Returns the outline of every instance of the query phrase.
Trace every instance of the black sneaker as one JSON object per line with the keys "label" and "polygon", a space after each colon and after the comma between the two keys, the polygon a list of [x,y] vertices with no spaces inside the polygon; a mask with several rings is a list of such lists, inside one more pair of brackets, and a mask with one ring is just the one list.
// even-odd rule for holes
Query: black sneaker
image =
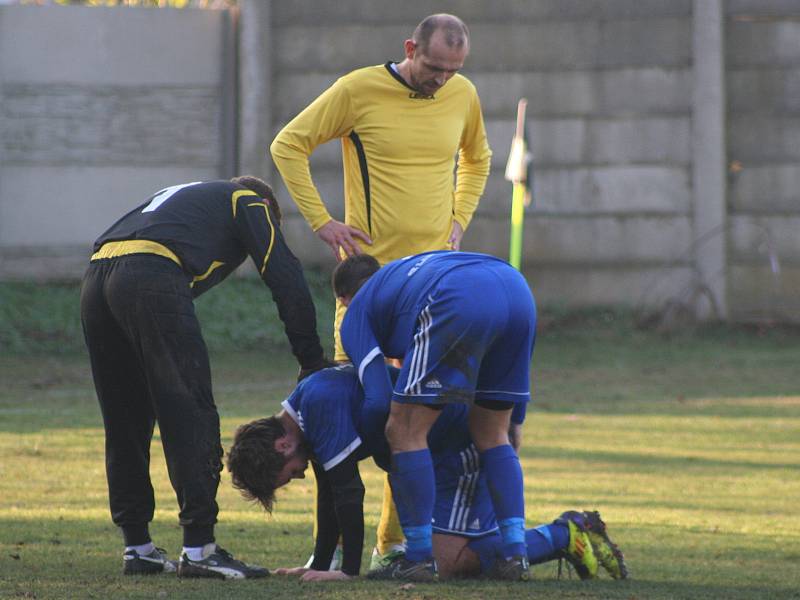
{"label": "black sneaker", "polygon": [[528,558],[523,556],[515,556],[511,558],[498,558],[486,574],[487,579],[507,581],[528,581],[530,577],[529,565]]}
{"label": "black sneaker", "polygon": [[268,576],[270,572],[266,568],[247,564],[234,558],[226,551],[217,545],[211,544],[207,555],[204,550],[204,559],[197,561],[190,560],[185,552],[181,554],[177,569],[177,573],[179,577],[211,578],[228,579],[262,578]]}
{"label": "black sneaker", "polygon": [[156,547],[152,552],[146,555],[142,555],[133,549],[125,551],[123,555],[123,574],[128,575],[149,575],[163,573],[174,573],[176,570],[176,562],[168,559],[164,550]]}
{"label": "black sneaker", "polygon": [[380,568],[368,571],[367,578],[373,580],[399,580],[423,583],[438,581],[438,568],[434,559],[432,558],[422,561],[411,561],[406,558],[404,554],[400,554],[397,558]]}

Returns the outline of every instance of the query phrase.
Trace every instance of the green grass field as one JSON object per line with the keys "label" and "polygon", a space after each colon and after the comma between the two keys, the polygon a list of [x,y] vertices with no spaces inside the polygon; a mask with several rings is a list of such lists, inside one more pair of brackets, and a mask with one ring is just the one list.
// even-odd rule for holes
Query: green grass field
{"label": "green grass field", "polygon": [[[800,334],[797,330],[713,327],[663,334],[635,328],[630,314],[607,311],[564,313],[543,308],[534,366],[535,406],[526,422],[521,456],[526,478],[527,517],[531,525],[550,520],[567,508],[599,508],[627,557],[632,577],[630,581],[557,579],[555,563],[534,567],[534,582],[511,585],[472,581],[406,588],[391,583],[303,584],[277,577],[254,582],[181,581],[174,577],[128,578],[121,577],[121,539],[109,519],[104,471],[102,429],[86,358],[81,351],[75,287],[0,286],[0,486],[0,598],[396,598],[419,599],[524,598],[617,598],[629,600],[689,598],[800,598],[800,521],[796,517],[800,491]],[[267,296],[248,282],[232,282],[198,301],[210,342],[224,446],[239,423],[274,412],[292,384],[297,369],[281,342]],[[221,511],[217,539],[237,556],[272,567],[300,565],[311,550],[312,484],[306,479],[280,494],[274,517],[268,517],[239,497],[224,474],[219,496]],[[175,503],[156,436],[152,472],[159,509],[151,528],[155,541],[175,556],[181,542]],[[371,464],[363,468],[367,486],[365,564],[372,546],[380,503],[381,477]],[[211,316],[223,309],[240,315],[224,324],[212,322]],[[323,305],[321,320],[328,319],[330,307]],[[259,319],[271,322],[260,330]]]}

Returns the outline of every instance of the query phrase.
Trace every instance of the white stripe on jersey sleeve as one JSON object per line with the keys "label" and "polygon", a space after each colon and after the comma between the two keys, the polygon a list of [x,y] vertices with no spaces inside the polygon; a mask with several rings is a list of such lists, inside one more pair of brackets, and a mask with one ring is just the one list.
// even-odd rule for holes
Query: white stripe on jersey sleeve
{"label": "white stripe on jersey sleeve", "polygon": [[358,370],[358,377],[363,386],[363,375],[364,371],[371,361],[375,359],[378,356],[382,354],[380,348],[376,346],[369,352],[359,365]]}
{"label": "white stripe on jersey sleeve", "polygon": [[281,403],[282,407],[297,425],[300,427],[301,431],[305,431],[304,430],[302,419],[298,413],[294,409],[290,404],[288,398]]}
{"label": "white stripe on jersey sleeve", "polygon": [[357,436],[350,444],[334,457],[325,463],[323,465],[324,470],[327,471],[333,468],[344,460],[357,448],[362,444],[361,439]]}

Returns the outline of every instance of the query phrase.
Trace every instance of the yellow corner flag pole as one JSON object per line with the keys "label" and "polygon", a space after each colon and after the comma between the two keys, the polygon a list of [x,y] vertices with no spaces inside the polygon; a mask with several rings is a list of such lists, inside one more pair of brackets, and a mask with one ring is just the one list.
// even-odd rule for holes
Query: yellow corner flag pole
{"label": "yellow corner flag pole", "polygon": [[524,210],[531,202],[529,166],[530,168],[531,158],[527,142],[525,119],[527,100],[523,98],[518,101],[516,129],[515,135],[513,139],[504,177],[513,183],[509,256],[509,263],[517,269],[521,270],[521,262],[524,220]]}

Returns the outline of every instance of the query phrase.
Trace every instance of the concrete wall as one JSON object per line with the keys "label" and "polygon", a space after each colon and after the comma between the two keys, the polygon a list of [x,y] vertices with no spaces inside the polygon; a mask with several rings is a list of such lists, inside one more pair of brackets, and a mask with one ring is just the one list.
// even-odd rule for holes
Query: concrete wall
{"label": "concrete wall", "polygon": [[[471,27],[473,48],[463,71],[479,88],[494,158],[485,196],[464,241],[465,248],[507,256],[510,185],[503,177],[519,97],[526,96],[535,165],[534,205],[526,217],[523,267],[540,301],[572,305],[606,303],[659,307],[673,301],[692,305],[702,294],[713,295],[721,317],[800,320],[800,144],[800,43],[800,4],[795,0],[549,0],[514,1],[442,0],[435,9],[459,14]],[[237,35],[234,14],[216,11],[0,6],[0,278],[78,274],[92,238],[128,207],[159,186],[247,171],[271,178],[283,203],[286,236],[304,263],[332,266],[328,251],[299,216],[265,153],[274,133],[339,76],[356,67],[402,59],[402,41],[432,8],[427,1],[276,2],[241,0]],[[342,216],[342,182],[339,144],[321,146],[311,159],[313,176],[334,216]],[[719,180],[710,186],[704,160],[709,150],[719,156]],[[716,67],[721,89],[699,90]],[[708,114],[723,124],[719,141],[708,128]],[[717,26],[718,61],[707,60]]]}
{"label": "concrete wall", "polygon": [[228,15],[223,11],[110,9],[0,5],[0,276],[10,278],[74,276],[83,270],[91,242],[106,227],[154,190],[176,182],[213,178],[233,171],[233,109],[222,89],[232,89],[236,79],[230,79],[231,33]]}
{"label": "concrete wall", "polygon": [[800,321],[800,3],[793,1],[736,0],[729,2],[727,28],[727,65],[729,192],[729,224],[727,240],[729,251],[729,292],[731,313],[734,318],[751,320],[767,317]]}

